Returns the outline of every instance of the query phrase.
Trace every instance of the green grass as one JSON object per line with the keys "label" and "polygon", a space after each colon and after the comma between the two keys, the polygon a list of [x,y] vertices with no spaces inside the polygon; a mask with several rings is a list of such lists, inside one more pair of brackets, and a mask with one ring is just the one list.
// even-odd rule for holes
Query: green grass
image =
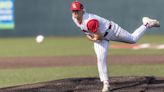
{"label": "green grass", "polygon": [[0,70],[0,76],[1,80],[0,83],[0,87],[3,87],[17,85],[25,84],[34,83],[40,82],[53,80],[67,78],[77,77],[96,76],[97,72],[95,68],[96,67],[48,67],[46,68],[32,68],[28,69],[30,68],[22,69],[10,69]]}
{"label": "green grass", "polygon": [[88,41],[84,38],[77,37],[73,38],[55,37],[46,37],[43,43],[39,44],[35,42],[35,38],[16,38],[0,39],[0,57],[9,57],[32,56],[62,56],[79,55],[87,55],[94,54],[94,52],[92,52],[92,49],[91,42]]}
{"label": "green grass", "polygon": [[[43,43],[39,44],[35,42],[35,37],[30,37],[32,38],[1,38],[0,41],[0,57],[14,57],[33,56],[72,56],[89,55],[93,55],[95,54],[93,48],[93,43],[87,40],[86,38],[82,37],[45,37],[45,39]],[[160,50],[144,49],[133,51],[135,50],[127,49],[110,49],[109,52],[110,50],[109,54],[120,55],[124,55],[128,54],[133,55],[153,54],[157,55],[158,54],[164,54],[163,52],[164,50]],[[159,36],[145,36],[137,43],[146,43],[159,44],[163,44],[163,41],[164,37],[161,35],[157,35]],[[115,44],[115,42],[111,42],[111,44]]]}
{"label": "green grass", "polygon": [[[55,80],[60,79],[69,78],[86,77],[98,77],[97,68],[96,66],[82,66],[80,67],[55,67],[39,68],[21,69],[10,69],[0,70],[0,76],[1,80],[0,83],[0,87],[15,86],[15,85],[28,84],[40,82]],[[164,65],[160,64],[161,65],[155,64],[157,65],[110,65],[109,68],[109,76],[164,76]]]}

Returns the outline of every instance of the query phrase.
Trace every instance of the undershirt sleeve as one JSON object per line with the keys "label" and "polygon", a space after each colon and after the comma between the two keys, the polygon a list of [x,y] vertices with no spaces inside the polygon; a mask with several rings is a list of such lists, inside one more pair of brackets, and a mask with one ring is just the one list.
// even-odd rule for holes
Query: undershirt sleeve
{"label": "undershirt sleeve", "polygon": [[88,21],[87,26],[88,30],[94,33],[96,32],[99,26],[99,21],[95,19],[91,19],[93,20]]}

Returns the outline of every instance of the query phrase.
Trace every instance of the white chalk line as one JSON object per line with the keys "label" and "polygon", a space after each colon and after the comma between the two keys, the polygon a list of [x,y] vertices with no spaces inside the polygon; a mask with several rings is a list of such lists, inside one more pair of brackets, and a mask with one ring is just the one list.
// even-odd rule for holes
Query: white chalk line
{"label": "white chalk line", "polygon": [[164,49],[164,44],[152,44],[148,43],[144,43],[142,44],[112,44],[108,47],[115,49],[132,49],[136,50],[141,49],[160,49],[158,50]]}

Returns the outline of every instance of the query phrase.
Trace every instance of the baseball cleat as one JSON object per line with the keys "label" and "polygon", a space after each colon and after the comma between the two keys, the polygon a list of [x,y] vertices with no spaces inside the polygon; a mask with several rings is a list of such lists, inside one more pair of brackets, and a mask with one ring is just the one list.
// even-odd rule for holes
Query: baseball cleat
{"label": "baseball cleat", "polygon": [[108,84],[104,84],[103,87],[102,92],[109,92],[110,90],[110,85]]}
{"label": "baseball cleat", "polygon": [[143,17],[142,22],[143,20],[143,24],[149,28],[156,27],[160,27],[160,25],[159,21],[155,20],[157,19],[152,19],[148,17]]}

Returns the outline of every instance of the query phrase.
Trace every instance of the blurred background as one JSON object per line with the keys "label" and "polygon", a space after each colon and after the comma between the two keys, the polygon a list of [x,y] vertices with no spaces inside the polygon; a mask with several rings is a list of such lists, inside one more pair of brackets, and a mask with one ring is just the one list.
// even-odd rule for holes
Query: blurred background
{"label": "blurred background", "polygon": [[[14,37],[35,36],[39,34],[42,34],[46,36],[78,36],[83,34],[80,30],[80,29],[76,27],[72,20],[71,16],[70,5],[73,0],[20,0],[0,0],[0,37]],[[162,25],[164,21],[164,12],[163,8],[164,2],[163,0],[113,0],[78,0],[83,3],[87,12],[91,12],[108,19],[114,21],[124,28],[130,32],[132,32],[138,27],[142,24],[142,17],[145,16],[158,19],[160,21],[161,25],[160,29],[153,28],[152,31],[147,32],[147,34],[164,34],[164,28]],[[3,27],[4,25],[8,25],[8,27]],[[11,24],[10,26],[7,24]]]}

